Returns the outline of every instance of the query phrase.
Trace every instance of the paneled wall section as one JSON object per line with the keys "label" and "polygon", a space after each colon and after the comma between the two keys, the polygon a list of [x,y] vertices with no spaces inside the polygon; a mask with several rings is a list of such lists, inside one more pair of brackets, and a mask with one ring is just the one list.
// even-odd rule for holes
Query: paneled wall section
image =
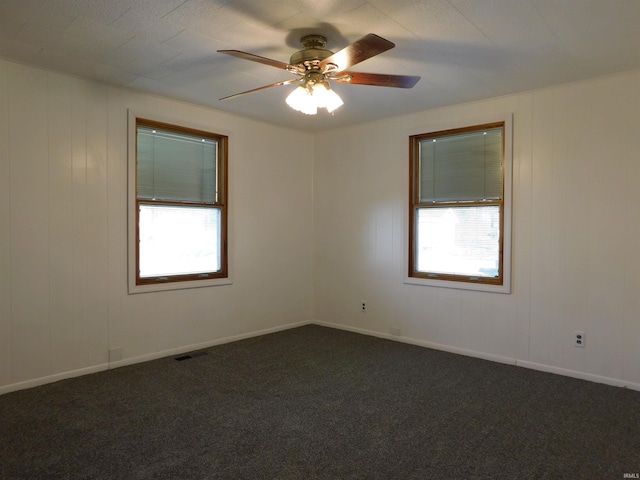
{"label": "paneled wall section", "polygon": [[[110,350],[121,364],[309,322],[312,316],[312,160],[291,152],[305,151],[313,136],[175,101],[137,93],[15,63],[0,61],[0,393],[108,367]],[[127,112],[128,108],[153,112],[230,136],[230,259],[232,286],[127,295]]]}
{"label": "paneled wall section", "polygon": [[[634,72],[410,115],[316,135],[315,173],[315,320],[344,328],[394,338],[411,342],[526,366],[640,389],[640,256],[637,251],[640,240],[640,134],[640,73]],[[514,113],[513,294],[507,295],[403,284],[407,269],[408,136],[412,133],[482,118],[493,113]],[[586,348],[576,348],[572,342],[574,330],[586,331]],[[367,313],[360,313],[360,303],[368,301]]]}

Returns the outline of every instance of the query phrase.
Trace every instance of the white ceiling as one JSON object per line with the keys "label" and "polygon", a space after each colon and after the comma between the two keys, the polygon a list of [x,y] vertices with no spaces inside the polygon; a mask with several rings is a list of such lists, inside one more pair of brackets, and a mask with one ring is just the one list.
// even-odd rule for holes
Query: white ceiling
{"label": "white ceiling", "polygon": [[[567,82],[614,72],[640,68],[640,0],[136,0],[0,0],[0,57],[86,77],[142,91],[151,92],[298,129],[314,131]],[[300,36],[317,32],[328,37],[327,48],[336,51],[371,32],[394,42],[397,47],[350,68],[355,71],[422,76],[420,82],[412,89],[335,84],[333,88],[343,97],[345,104],[332,115],[323,111],[313,117],[291,110],[283,100],[295,86],[280,86],[220,102],[218,98],[291,78],[292,74],[277,68],[217,53],[218,49],[238,49],[287,63],[291,54],[300,48]]]}

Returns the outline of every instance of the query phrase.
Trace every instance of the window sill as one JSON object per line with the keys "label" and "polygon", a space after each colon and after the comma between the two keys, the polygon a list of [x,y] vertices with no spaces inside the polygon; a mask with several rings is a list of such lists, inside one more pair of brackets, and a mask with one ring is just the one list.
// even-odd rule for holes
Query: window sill
{"label": "window sill", "polygon": [[435,287],[456,289],[487,292],[507,294],[511,293],[510,283],[505,280],[505,285],[494,285],[466,282],[462,282],[442,280],[435,280],[412,277],[406,277],[403,283],[414,285]]}
{"label": "window sill", "polygon": [[199,288],[227,285],[234,284],[230,278],[216,278],[217,279],[187,281],[183,282],[175,282],[158,284],[142,285],[135,285],[135,281],[129,284],[129,294],[135,294],[162,291],[177,290]]}

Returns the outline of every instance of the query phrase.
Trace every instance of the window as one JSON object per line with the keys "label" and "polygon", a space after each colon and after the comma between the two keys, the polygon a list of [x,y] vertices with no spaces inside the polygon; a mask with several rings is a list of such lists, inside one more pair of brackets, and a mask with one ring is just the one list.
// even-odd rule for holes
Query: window
{"label": "window", "polygon": [[171,285],[167,288],[185,288],[189,286],[205,286],[213,283],[207,281],[227,278],[227,193],[226,182],[227,160],[227,136],[138,117],[134,117],[135,132],[131,132],[135,137],[134,145],[130,145],[130,153],[135,159],[130,166],[130,214],[136,225],[130,225],[130,261],[134,271],[130,271],[130,291],[142,286]]}
{"label": "window", "polygon": [[510,122],[501,121],[410,136],[410,169],[411,173],[409,233],[409,278],[425,281],[411,282],[483,290],[509,292],[510,220],[510,148],[509,136]]}

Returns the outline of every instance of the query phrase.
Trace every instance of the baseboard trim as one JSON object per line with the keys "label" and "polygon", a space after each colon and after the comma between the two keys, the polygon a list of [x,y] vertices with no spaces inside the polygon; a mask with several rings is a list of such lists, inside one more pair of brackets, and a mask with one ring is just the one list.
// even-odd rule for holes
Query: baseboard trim
{"label": "baseboard trim", "polygon": [[10,384],[4,386],[0,386],[0,395],[20,390],[28,389],[55,382],[67,379],[100,372],[107,370],[110,366],[106,363],[89,367],[68,371],[47,376]]}
{"label": "baseboard trim", "polygon": [[309,320],[269,328],[199,343],[182,346],[174,348],[128,358],[117,361],[59,373],[47,376],[6,385],[0,387],[0,395],[16,391],[35,387],[67,379],[89,374],[96,373],[110,369],[136,364],[171,356],[178,355],[219,345],[278,332],[307,325],[313,322]]}
{"label": "baseboard trim", "polygon": [[67,379],[100,372],[110,369],[121,367],[209,348],[215,346],[264,335],[312,324],[409,344],[501,363],[603,384],[640,391],[640,384],[620,379],[592,374],[508,357],[421,340],[409,337],[387,334],[376,331],[345,325],[312,320],[308,320],[226,337],[209,341],[164,350],[117,361],[59,373],[47,376],[6,385],[0,387],[0,395],[16,391],[35,387]]}
{"label": "baseboard trim", "polygon": [[376,331],[325,322],[313,321],[314,324],[353,332],[376,337],[400,342],[446,352],[468,356],[505,364],[516,365],[516,359],[508,357],[455,347],[443,344],[416,339],[411,337],[399,336],[381,333]]}
{"label": "baseboard trim", "polygon": [[640,391],[640,383],[631,382],[626,380],[592,374],[553,366],[550,366],[533,362],[518,360],[516,365],[539,371],[561,375],[583,380],[610,385],[611,386],[626,388],[633,390]]}
{"label": "baseboard trim", "polygon": [[171,356],[179,355],[237,341],[278,332],[310,324],[312,321],[304,321],[250,332],[243,334],[235,335],[198,343],[178,347],[129,358],[110,363],[109,368],[117,368]]}
{"label": "baseboard trim", "polygon": [[447,352],[526,368],[530,369],[598,383],[640,391],[640,383],[637,383],[615,378],[602,376],[573,370],[526,361],[515,358],[485,353],[422,340],[416,339],[409,337],[397,336],[351,326],[318,321],[314,321],[310,323],[318,325],[386,339]]}

